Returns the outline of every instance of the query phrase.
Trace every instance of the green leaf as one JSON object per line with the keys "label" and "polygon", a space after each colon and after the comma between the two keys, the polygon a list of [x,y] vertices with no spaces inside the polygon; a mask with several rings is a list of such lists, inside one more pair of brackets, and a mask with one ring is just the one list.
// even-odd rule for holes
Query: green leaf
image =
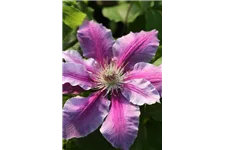
{"label": "green leaf", "polygon": [[162,12],[158,10],[152,9],[148,9],[150,10],[146,11],[145,15],[146,25],[146,30],[149,31],[154,29],[158,30],[158,37],[160,41],[160,45],[162,45]]}
{"label": "green leaf", "polygon": [[86,16],[87,15],[83,13],[77,9],[73,7],[69,6],[63,5],[63,22],[71,28],[73,29],[78,27],[78,26],[82,24],[83,21]]}
{"label": "green leaf", "polygon": [[69,99],[75,96],[71,94],[63,94],[63,107],[65,103],[68,99]]}
{"label": "green leaf", "polygon": [[146,126],[142,125],[140,125],[139,128],[138,135],[130,149],[131,150],[149,150],[149,148],[147,136],[147,130]]}
{"label": "green leaf", "polygon": [[74,30],[69,30],[71,31],[66,34],[67,35],[62,35],[64,36],[63,41],[63,50],[65,50],[69,48],[75,44],[76,42],[76,29],[72,29]]}
{"label": "green leaf", "polygon": [[154,120],[150,120],[150,122],[149,120],[146,126],[147,130],[147,134],[148,144],[150,148],[147,150],[162,150],[162,123]]}
{"label": "green leaf", "polygon": [[89,7],[86,5],[88,4],[83,1],[79,1],[76,6],[77,8],[87,15],[87,17],[89,20],[93,20],[94,19],[93,16],[94,9],[90,7]]}
{"label": "green leaf", "polygon": [[83,3],[88,4],[88,0],[84,0],[81,2],[85,2]]}
{"label": "green leaf", "polygon": [[89,97],[88,96],[95,91],[92,90],[87,90],[79,94],[79,96],[85,97]]}
{"label": "green leaf", "polygon": [[94,19],[93,16],[94,9],[90,7],[85,7],[81,10],[83,10],[83,12],[85,12],[89,20],[93,20]]}
{"label": "green leaf", "polygon": [[137,17],[134,22],[130,23],[129,26],[129,31],[135,32],[139,32],[145,28],[145,16],[143,15],[141,15]]}
{"label": "green leaf", "polygon": [[[121,0],[120,0],[118,2],[118,4],[123,4],[128,2]],[[135,1],[134,0],[134,2],[135,2]]]}
{"label": "green leaf", "polygon": [[130,150],[161,150],[162,148],[162,123],[152,119],[151,119],[144,125],[139,125],[139,129],[137,138],[136,138],[134,143],[131,147]]}
{"label": "green leaf", "polygon": [[162,46],[159,46],[154,57],[152,58],[151,63],[155,62],[155,61],[161,57],[162,57]]}
{"label": "green leaf", "polygon": [[154,7],[156,2],[157,1],[150,1],[150,7]]}
{"label": "green leaf", "polygon": [[115,21],[110,21],[109,23],[109,27],[111,30],[113,34],[114,32],[114,35],[117,29],[117,23],[113,22]]}
{"label": "green leaf", "polygon": [[130,149],[131,150],[148,150],[147,143],[148,143],[147,138],[147,129],[145,125],[145,122],[149,121],[148,120],[148,119],[145,115],[144,110],[145,112],[145,105],[141,106],[140,105],[140,109],[141,113],[139,121],[140,121],[138,129],[139,129],[138,132],[137,138],[135,140],[133,144]]}
{"label": "green leaf", "polygon": [[63,39],[70,33],[72,29],[70,27],[63,23]]}
{"label": "green leaf", "polygon": [[[73,97],[76,97],[78,94],[63,94],[63,106],[67,100]],[[86,97],[87,97],[94,91],[91,90],[87,90],[89,91],[86,91],[79,93],[79,96]]]}
{"label": "green leaf", "polygon": [[71,1],[65,2],[64,0],[63,5],[63,50],[65,50],[69,48],[75,44],[76,42],[76,31],[78,26],[82,24],[83,21],[86,16],[86,14],[85,14],[77,9],[78,8],[73,7],[76,3],[75,1]]}
{"label": "green leaf", "polygon": [[[157,10],[160,10],[162,13],[162,1],[154,1],[154,5],[150,6]],[[153,1],[152,0],[152,2],[153,2]]]}
{"label": "green leaf", "polygon": [[[132,3],[136,4],[138,7],[142,9],[140,5],[142,4],[140,4],[141,2],[142,1],[132,1]],[[125,2],[126,4],[126,1],[122,1],[120,2]]]}
{"label": "green leaf", "polygon": [[[142,12],[142,10],[134,3],[122,3],[122,4],[115,6],[111,7],[107,7],[103,8],[102,12],[104,16],[110,20],[117,22],[129,23],[134,21]],[[129,10],[128,17],[127,14],[128,10]],[[127,20],[126,21],[126,16],[127,16]]]}
{"label": "green leaf", "polygon": [[162,57],[160,57],[160,58],[156,60],[153,64],[157,66],[161,65],[162,63]]}
{"label": "green leaf", "polygon": [[144,115],[147,120],[151,119],[151,118],[157,121],[162,122],[162,104],[157,103],[155,104],[149,105],[145,105]]}
{"label": "green leaf", "polygon": [[64,139],[63,140],[63,150],[65,150],[67,141]]}
{"label": "green leaf", "polygon": [[67,95],[63,95],[63,107],[65,103],[69,98]]}
{"label": "green leaf", "polygon": [[76,5],[77,1],[76,3],[76,0],[63,0],[63,5],[69,6]]}
{"label": "green leaf", "polygon": [[99,130],[98,128],[97,130],[85,137],[76,139],[74,138],[67,141],[65,150],[116,150],[116,149],[112,147],[110,143],[106,141],[106,140],[102,135]]}
{"label": "green leaf", "polygon": [[76,39],[76,43],[74,45],[67,49],[68,50],[75,50],[79,52],[82,57],[83,55],[83,53],[80,46],[80,44]]}
{"label": "green leaf", "polygon": [[140,5],[143,10],[146,11],[150,6],[150,4],[152,0],[139,0]]}
{"label": "green leaf", "polygon": [[63,146],[64,150],[80,150],[77,148],[79,148],[76,142],[76,139],[70,139],[72,140],[67,140],[65,144],[63,144]]}
{"label": "green leaf", "polygon": [[80,43],[78,42],[76,43],[71,47],[68,49],[75,50],[77,50],[82,56],[82,52],[80,47]]}

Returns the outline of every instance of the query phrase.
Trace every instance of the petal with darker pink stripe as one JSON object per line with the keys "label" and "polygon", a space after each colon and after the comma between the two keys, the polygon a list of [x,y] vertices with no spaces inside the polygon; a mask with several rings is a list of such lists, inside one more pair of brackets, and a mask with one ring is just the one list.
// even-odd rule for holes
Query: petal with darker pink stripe
{"label": "petal with darker pink stripe", "polygon": [[99,24],[93,21],[89,21],[85,20],[83,24],[82,24],[77,32],[77,37],[80,43],[81,48],[83,52],[83,55],[88,58],[93,58],[101,64],[103,65],[105,63],[106,59],[111,59],[112,55],[112,46],[114,42],[114,39],[110,30],[106,28],[101,24]]}
{"label": "petal with darker pink stripe", "polygon": [[147,80],[151,82],[151,83],[157,90],[160,94],[161,96],[162,88],[162,66],[155,66],[151,64],[143,62],[138,62],[140,63],[135,64],[132,71],[128,72],[125,76],[125,80],[141,79],[142,78]]}
{"label": "petal with darker pink stripe", "polygon": [[64,58],[66,62],[72,62],[78,64],[84,65],[88,72],[89,71],[93,73],[95,73],[96,69],[97,64],[98,65],[96,61],[95,60],[91,58],[86,60],[82,58],[78,51],[74,50],[65,50],[67,51],[63,51],[63,58]]}
{"label": "petal with darker pink stripe", "polygon": [[87,135],[97,129],[102,123],[104,119],[107,115],[109,111],[109,109],[110,101],[103,97],[101,93],[100,92],[96,92],[88,97],[75,97],[68,100],[66,102],[64,105],[63,112],[63,138],[68,139],[75,137],[77,138],[86,136]]}
{"label": "petal with darker pink stripe", "polygon": [[148,81],[145,79],[134,79],[127,81],[123,86],[123,87],[121,90],[122,93],[125,98],[132,103],[136,105],[138,105],[149,104],[149,105],[153,104],[157,102],[160,102],[160,96],[158,92],[154,86]]}
{"label": "petal with darker pink stripe", "polygon": [[125,70],[126,69],[130,69],[135,64],[138,62],[149,62],[154,55],[159,45],[159,41],[157,37],[157,35],[158,31],[154,30],[148,32],[142,31],[138,33],[134,33],[132,32],[127,35],[117,39],[114,45],[113,46],[113,54],[117,62],[118,66],[126,66]]}
{"label": "petal with darker pink stripe", "polygon": [[83,89],[88,90],[94,87],[95,85],[91,78],[90,77],[86,69],[83,65],[74,63],[67,62],[69,63],[63,63],[63,84],[65,83],[69,83],[73,86],[77,86],[78,85],[83,88]]}
{"label": "petal with darker pink stripe", "polygon": [[112,105],[111,106],[110,111],[106,119],[103,123],[100,129],[100,131],[102,134],[106,139],[108,141],[112,144],[113,147],[118,148],[125,150],[129,150],[129,148],[133,143],[136,137],[137,137],[139,122],[139,117],[140,113],[139,106],[136,106],[128,102],[122,94],[117,94],[119,95],[113,95],[111,101]]}

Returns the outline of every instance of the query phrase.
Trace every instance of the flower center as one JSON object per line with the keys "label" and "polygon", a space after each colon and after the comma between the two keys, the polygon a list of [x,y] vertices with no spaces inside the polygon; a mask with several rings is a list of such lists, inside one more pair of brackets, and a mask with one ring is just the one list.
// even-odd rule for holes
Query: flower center
{"label": "flower center", "polygon": [[107,89],[107,93],[108,92],[115,90],[118,90],[120,88],[123,81],[123,68],[121,68],[117,67],[115,63],[112,62],[112,63],[105,65],[101,68],[96,77],[96,81],[99,89]]}
{"label": "flower center", "polygon": [[103,74],[103,78],[106,82],[114,84],[115,82],[116,84],[117,78],[117,74],[113,73],[109,73],[111,74]]}

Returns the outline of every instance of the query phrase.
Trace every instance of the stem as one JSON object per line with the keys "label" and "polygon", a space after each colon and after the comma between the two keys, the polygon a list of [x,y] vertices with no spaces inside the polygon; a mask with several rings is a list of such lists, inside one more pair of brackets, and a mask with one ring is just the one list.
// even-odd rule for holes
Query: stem
{"label": "stem", "polygon": [[130,3],[129,7],[128,8],[127,13],[125,19],[124,26],[123,30],[122,35],[125,34],[128,26],[128,21],[127,23],[128,19],[128,16],[131,9],[133,3]]}
{"label": "stem", "polygon": [[129,7],[128,8],[128,9],[125,20],[125,25],[127,25],[128,14],[129,14],[131,8],[133,3],[130,3]]}

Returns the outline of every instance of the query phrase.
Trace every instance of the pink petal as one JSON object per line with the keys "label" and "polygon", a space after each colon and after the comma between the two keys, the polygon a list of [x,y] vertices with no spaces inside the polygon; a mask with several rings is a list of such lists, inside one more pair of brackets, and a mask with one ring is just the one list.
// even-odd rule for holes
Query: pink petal
{"label": "pink petal", "polygon": [[137,105],[150,104],[148,105],[153,104],[157,102],[159,102],[160,96],[156,89],[150,82],[145,79],[133,79],[128,81],[125,83],[122,90],[121,91],[124,97],[132,103]]}
{"label": "pink petal", "polygon": [[63,109],[63,138],[68,139],[75,137],[79,138],[87,135],[97,129],[102,123],[104,119],[107,115],[109,111],[109,109],[110,101],[109,101],[102,96],[100,92],[96,92],[88,97],[75,97],[68,100],[66,102]]}
{"label": "pink petal", "polygon": [[86,90],[83,89],[79,86],[73,86],[69,84],[71,83],[67,83],[63,84],[63,94],[78,94]]}
{"label": "pink petal", "polygon": [[115,44],[113,46],[113,54],[117,61],[119,67],[120,66],[126,66],[126,69],[128,69],[138,62],[149,62],[154,55],[159,45],[159,41],[157,37],[157,35],[158,31],[154,30],[148,32],[142,31],[138,33],[132,33],[132,32],[127,35],[120,38],[116,40]]}
{"label": "pink petal", "polygon": [[137,136],[139,123],[139,119],[140,111],[138,106],[133,105],[126,100],[121,94],[117,95],[113,95],[112,98],[112,105],[109,113],[106,119],[103,123],[100,129],[100,131],[102,134],[114,147],[119,148],[125,150],[129,150],[129,148],[133,143],[135,139]]}
{"label": "pink petal", "polygon": [[111,59],[112,55],[112,46],[114,42],[111,31],[103,26],[102,24],[99,24],[93,21],[88,21],[86,20],[80,27],[78,31],[77,32],[77,37],[80,43],[81,48],[83,52],[83,55],[88,58],[93,58],[101,64],[103,65],[107,59]]}
{"label": "pink petal", "polygon": [[86,69],[83,65],[74,63],[67,62],[69,63],[63,63],[63,84],[65,83],[69,83],[73,86],[77,86],[78,85],[83,88],[83,89],[88,90],[94,87],[95,85],[91,79]]}
{"label": "pink petal", "polygon": [[125,80],[129,80],[138,79],[142,78],[147,80],[151,82],[151,83],[157,90],[160,94],[161,96],[162,88],[162,71],[161,66],[155,66],[151,64],[143,62],[138,62],[140,63],[135,64],[133,70],[129,72],[125,75]]}
{"label": "pink petal", "polygon": [[78,64],[84,65],[88,72],[89,71],[93,73],[96,71],[97,62],[93,59],[89,58],[91,59],[86,60],[82,58],[78,51],[74,50],[65,50],[67,51],[63,51],[63,58],[64,58],[66,62],[72,62]]}
{"label": "pink petal", "polygon": [[63,51],[62,55],[66,62],[72,62],[80,64],[83,64],[83,60],[81,56],[78,51],[74,50],[65,50],[67,51]]}

